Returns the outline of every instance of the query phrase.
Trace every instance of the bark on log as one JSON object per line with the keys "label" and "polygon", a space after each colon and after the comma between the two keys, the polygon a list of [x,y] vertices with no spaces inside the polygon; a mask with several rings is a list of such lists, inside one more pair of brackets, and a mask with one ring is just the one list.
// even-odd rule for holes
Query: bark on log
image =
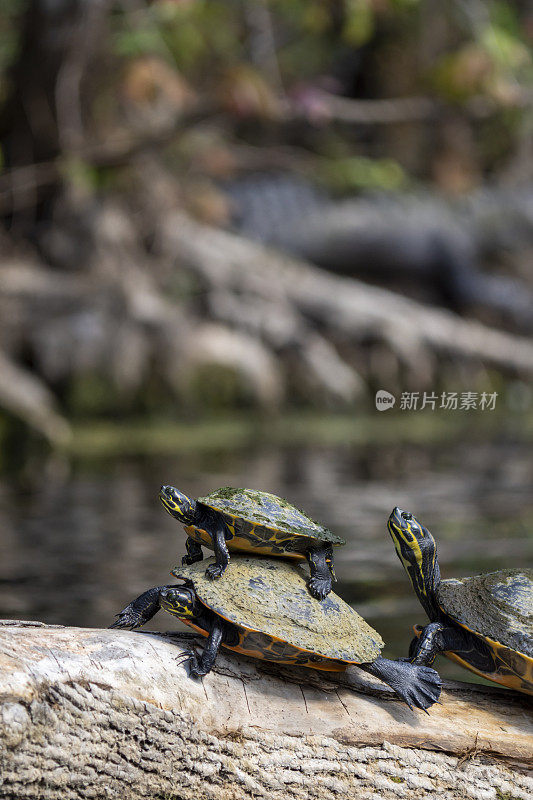
{"label": "bark on log", "polygon": [[418,798],[531,799],[533,791],[533,729],[531,698],[501,689],[461,683],[445,683],[441,705],[434,706],[428,715],[412,711],[395,699],[390,689],[352,667],[343,675],[324,677],[312,670],[285,668],[221,653],[213,671],[201,681],[192,681],[174,659],[192,640],[183,634],[132,633],[4,621],[0,626],[0,798],[76,799],[81,798],[162,798],[216,800],[262,797],[283,800],[290,796],[303,800]]}

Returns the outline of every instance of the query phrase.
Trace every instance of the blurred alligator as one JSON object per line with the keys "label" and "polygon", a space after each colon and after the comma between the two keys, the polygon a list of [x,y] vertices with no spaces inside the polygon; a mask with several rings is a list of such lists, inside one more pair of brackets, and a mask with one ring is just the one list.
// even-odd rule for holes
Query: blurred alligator
{"label": "blurred alligator", "polygon": [[338,273],[360,277],[387,287],[413,294],[421,299],[444,304],[460,313],[476,309],[520,328],[533,329],[533,292],[522,282],[510,277],[485,272],[478,266],[517,248],[533,250],[533,189],[485,189],[453,204],[433,195],[367,196],[334,201],[309,183],[294,177],[260,174],[237,180],[224,187],[231,201],[233,228],[242,234]]}

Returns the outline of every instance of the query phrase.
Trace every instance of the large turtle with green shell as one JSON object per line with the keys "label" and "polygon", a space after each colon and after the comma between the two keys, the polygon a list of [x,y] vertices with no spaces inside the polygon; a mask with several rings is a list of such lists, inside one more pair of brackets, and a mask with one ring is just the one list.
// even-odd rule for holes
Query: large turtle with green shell
{"label": "large turtle with green shell", "polygon": [[408,705],[426,709],[439,699],[441,682],[437,672],[429,667],[413,665],[402,660],[393,661],[380,657],[383,642],[379,634],[368,625],[362,617],[334,593],[319,601],[309,597],[304,573],[298,565],[274,559],[236,555],[229,564],[227,580],[214,582],[207,577],[201,564],[186,565],[171,571],[183,584],[154,587],[143,593],[120,612],[112,628],[139,628],[151,619],[160,608],[175,616],[208,639],[201,655],[191,652],[185,654],[192,678],[207,675],[214,665],[220,646],[245,655],[282,664],[310,667],[327,671],[343,671],[351,663],[389,684]]}
{"label": "large turtle with green shell", "polygon": [[430,620],[425,627],[415,626],[416,638],[412,641],[409,653],[412,664],[431,665],[439,652],[478,675],[507,687],[528,694],[533,694],[533,570],[528,568],[506,569],[465,578],[441,580],[435,540],[431,534],[411,513],[395,508],[389,518],[388,527],[399,557],[411,580],[414,589]]}
{"label": "large turtle with green shell", "polygon": [[331,590],[332,581],[335,577],[333,562],[333,547],[345,544],[344,540],[310,518],[304,513],[282,498],[266,492],[248,489],[223,487],[193,501],[173,486],[162,486],[159,495],[165,509],[184,525],[188,536],[186,544],[187,555],[183,557],[183,564],[190,565],[203,558],[202,545],[214,549],[216,560],[207,570],[207,576],[212,579],[219,578],[227,568],[229,561],[229,551],[243,552],[296,559],[308,558],[311,576],[308,582],[309,591],[316,599],[323,599]]}

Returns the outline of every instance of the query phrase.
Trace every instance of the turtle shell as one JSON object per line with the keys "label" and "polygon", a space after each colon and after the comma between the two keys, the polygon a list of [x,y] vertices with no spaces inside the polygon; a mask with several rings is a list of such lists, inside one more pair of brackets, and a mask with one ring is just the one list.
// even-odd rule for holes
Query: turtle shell
{"label": "turtle shell", "polygon": [[[327,659],[349,663],[366,663],[377,659],[383,646],[382,638],[362,617],[333,592],[320,601],[311,597],[308,590],[304,571],[291,563],[275,559],[235,556],[230,561],[224,581],[213,581],[205,576],[205,562],[198,562],[192,565],[178,567],[171,573],[179,578],[191,580],[199,600],[218,615],[231,622],[244,632],[244,639],[234,649],[257,657],[293,663],[312,665],[313,659],[273,658],[276,653],[275,643],[287,643],[293,650]],[[246,633],[262,634],[255,637],[253,647],[245,645]]]}
{"label": "turtle shell", "polygon": [[525,569],[509,569],[461,579],[450,579],[441,581],[437,591],[438,602],[443,611],[464,627],[492,642],[496,642],[533,659],[533,570]]}
{"label": "turtle shell", "polygon": [[[233,533],[254,545],[260,542],[271,542],[271,553],[284,552],[302,552],[319,542],[324,542],[336,546],[345,544],[344,540],[313,520],[304,513],[282,498],[266,492],[248,489],[238,489],[228,487],[215,490],[206,496],[197,499],[197,503],[204,505],[222,514]],[[249,549],[245,541],[241,549]]]}

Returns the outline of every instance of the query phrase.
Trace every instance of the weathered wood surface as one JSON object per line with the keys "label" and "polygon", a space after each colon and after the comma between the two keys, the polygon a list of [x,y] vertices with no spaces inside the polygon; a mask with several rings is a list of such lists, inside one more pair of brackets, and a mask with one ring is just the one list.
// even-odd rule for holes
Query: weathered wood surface
{"label": "weathered wood surface", "polygon": [[389,688],[353,668],[343,675],[323,676],[311,670],[284,668],[220,653],[215,670],[201,681],[193,681],[175,659],[190,642],[183,634],[167,635],[45,626],[40,623],[2,622],[0,628],[0,798],[62,798],[173,798],[203,800],[239,800],[253,797],[314,799],[348,797],[380,799],[397,798],[510,798],[530,800],[533,795],[533,702],[524,695],[460,683],[446,684],[441,703],[428,713],[411,711],[394,698]]}

